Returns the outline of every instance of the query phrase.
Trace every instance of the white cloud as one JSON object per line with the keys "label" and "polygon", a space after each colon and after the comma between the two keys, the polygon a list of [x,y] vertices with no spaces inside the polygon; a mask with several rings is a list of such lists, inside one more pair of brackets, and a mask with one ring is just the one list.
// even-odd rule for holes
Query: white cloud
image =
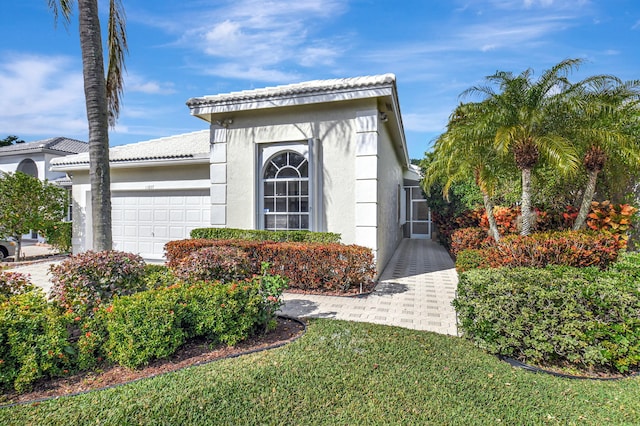
{"label": "white cloud", "polygon": [[5,53],[0,67],[0,134],[35,135],[45,135],[49,137],[55,135],[73,136],[87,133],[87,128],[82,74],[79,65],[69,58],[62,56],[14,55]]}
{"label": "white cloud", "polygon": [[160,82],[153,80],[147,80],[136,74],[129,73],[125,77],[125,92],[137,92],[147,94],[157,94],[164,95],[176,93],[173,82]]}
{"label": "white cloud", "polygon": [[174,27],[170,30],[181,34],[178,44],[199,50],[222,65],[201,67],[204,73],[229,78],[259,80],[271,82],[288,82],[293,73],[282,69],[300,69],[333,65],[343,53],[344,36],[339,34],[334,36],[319,36],[321,27],[346,11],[346,0],[271,0],[240,0],[226,3],[221,7],[212,2],[212,8],[200,7],[199,12],[182,21],[190,24],[180,31]]}

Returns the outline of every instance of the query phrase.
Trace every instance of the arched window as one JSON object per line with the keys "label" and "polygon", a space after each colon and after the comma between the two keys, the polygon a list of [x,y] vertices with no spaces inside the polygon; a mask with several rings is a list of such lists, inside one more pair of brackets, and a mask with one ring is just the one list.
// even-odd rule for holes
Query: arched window
{"label": "arched window", "polygon": [[284,151],[272,156],[265,164],[263,175],[263,193],[264,229],[271,230],[309,230],[309,167],[307,159],[302,155],[293,151]]}
{"label": "arched window", "polygon": [[34,177],[38,177],[38,171],[36,163],[32,160],[27,158],[27,159],[22,160],[19,164],[16,171],[21,172]]}

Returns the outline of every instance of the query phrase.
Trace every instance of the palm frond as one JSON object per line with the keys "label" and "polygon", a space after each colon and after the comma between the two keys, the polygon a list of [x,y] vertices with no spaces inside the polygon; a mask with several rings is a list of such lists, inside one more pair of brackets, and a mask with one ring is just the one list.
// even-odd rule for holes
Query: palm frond
{"label": "palm frond", "polygon": [[109,123],[112,128],[115,124],[120,112],[120,108],[124,87],[124,74],[126,67],[124,59],[128,51],[128,47],[126,33],[126,19],[124,10],[121,0],[110,0],[110,9],[108,25],[108,36],[107,40],[108,50],[108,63],[106,80],[109,117]]}

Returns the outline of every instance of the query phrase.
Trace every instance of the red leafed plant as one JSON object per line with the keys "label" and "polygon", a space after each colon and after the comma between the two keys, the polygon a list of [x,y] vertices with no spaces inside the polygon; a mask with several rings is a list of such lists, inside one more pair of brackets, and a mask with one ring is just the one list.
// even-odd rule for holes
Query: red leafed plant
{"label": "red leafed plant", "polygon": [[638,209],[628,204],[614,204],[608,201],[601,202],[592,202],[591,210],[587,218],[587,226],[594,230],[604,231],[612,234],[617,237],[616,239],[622,247],[626,247],[628,239],[628,232],[633,226],[633,218]]}

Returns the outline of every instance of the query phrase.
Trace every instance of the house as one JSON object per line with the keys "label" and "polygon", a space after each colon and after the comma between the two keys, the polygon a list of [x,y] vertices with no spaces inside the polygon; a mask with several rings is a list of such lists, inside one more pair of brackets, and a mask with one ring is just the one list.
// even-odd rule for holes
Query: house
{"label": "house", "polygon": [[[162,258],[164,242],[188,237],[191,229],[204,226],[278,230],[303,229],[341,233],[343,243],[367,246],[374,251],[380,272],[403,237],[429,237],[431,227],[429,210],[418,186],[419,175],[409,162],[394,74],[315,81],[189,99],[187,103],[192,115],[208,122],[208,130],[110,148],[113,212],[113,230],[114,248],[139,253],[146,258]],[[52,170],[72,174],[73,196],[77,212],[73,242],[75,252],[91,249],[90,191],[87,153],[53,160]]]}
{"label": "house", "polygon": [[[55,137],[52,138],[0,147],[0,172],[12,173],[21,172],[38,178],[41,180],[48,180],[57,184],[71,191],[71,182],[63,171],[51,171],[51,162],[53,159],[88,151],[88,144],[85,142],[64,137]],[[36,238],[38,234],[32,233],[24,236],[24,238]],[[68,213],[67,219],[71,221],[71,208]]]}

